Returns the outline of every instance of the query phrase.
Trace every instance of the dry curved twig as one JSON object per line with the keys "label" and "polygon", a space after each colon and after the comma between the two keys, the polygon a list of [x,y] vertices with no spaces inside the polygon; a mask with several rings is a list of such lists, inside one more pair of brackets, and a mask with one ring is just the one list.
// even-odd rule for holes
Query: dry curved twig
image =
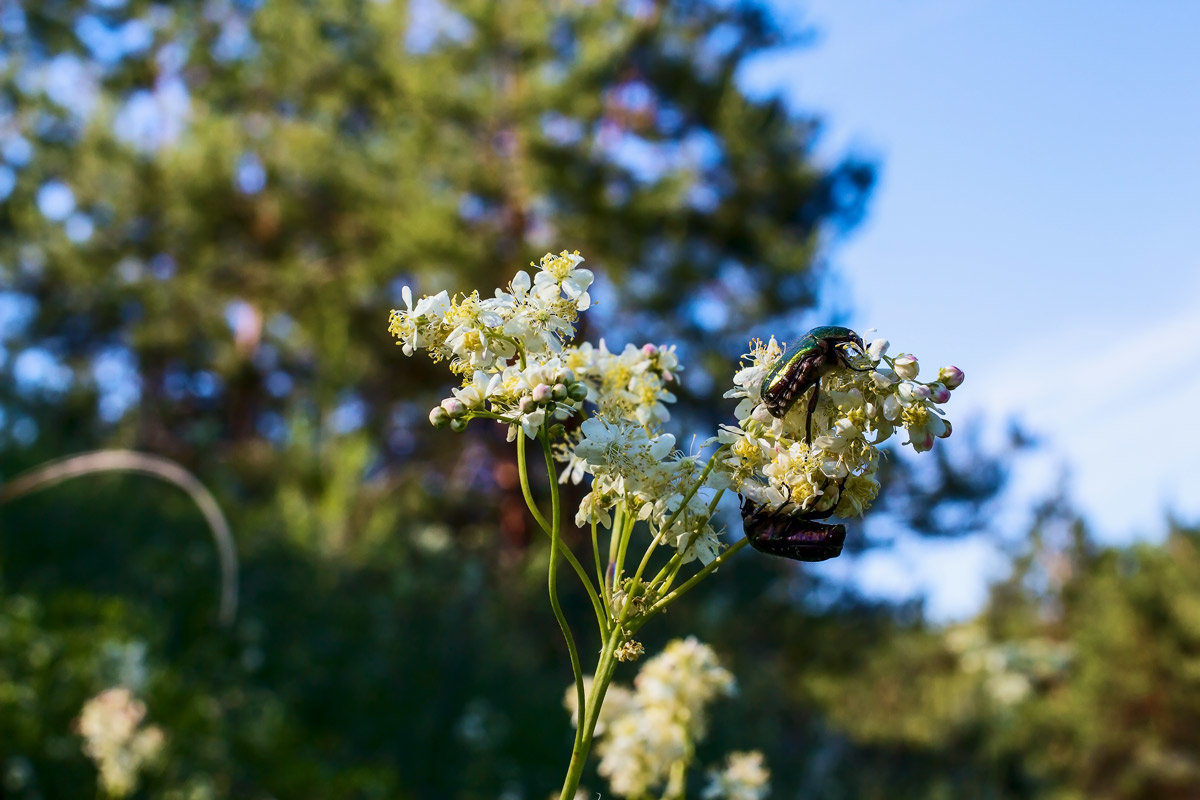
{"label": "dry curved twig", "polygon": [[73,478],[100,472],[132,472],[156,477],[171,483],[184,490],[200,509],[211,531],[218,554],[221,585],[218,618],[221,626],[229,627],[235,618],[238,601],[238,563],[235,543],[228,522],[212,494],[194,475],[175,462],[163,457],[122,449],[108,449],[82,453],[53,460],[22,473],[9,482],[0,486],[0,504]]}

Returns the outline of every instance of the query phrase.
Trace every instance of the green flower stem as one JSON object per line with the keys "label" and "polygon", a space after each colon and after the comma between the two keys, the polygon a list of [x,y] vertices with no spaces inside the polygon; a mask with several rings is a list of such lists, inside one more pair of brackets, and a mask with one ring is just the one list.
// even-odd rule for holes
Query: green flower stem
{"label": "green flower stem", "polygon": [[617,588],[617,584],[619,580],[618,557],[622,534],[625,529],[626,510],[624,504],[618,504],[615,511],[609,538],[608,570],[606,574],[606,585],[608,589],[609,606],[611,609],[611,599]]}
{"label": "green flower stem", "polygon": [[[682,553],[677,552],[651,581],[647,585],[647,590],[656,589],[659,595],[665,594],[673,584],[683,564]],[[725,489],[721,489],[714,496],[708,505],[706,522],[712,518],[719,502],[725,493]],[[659,581],[663,581],[662,586]],[[686,552],[686,546],[683,551]]]}
{"label": "green flower stem", "polygon": [[622,574],[624,573],[624,566],[629,542],[631,538],[633,529],[638,519],[627,511],[623,516],[623,520],[617,552],[616,564],[614,572],[614,591],[616,590],[616,586],[620,584]]}
{"label": "green flower stem", "polygon": [[[573,800],[581,778],[593,741],[595,728],[607,689],[611,682],[617,663],[615,656],[616,649],[621,639],[621,625],[617,624],[611,629],[605,641],[594,675],[590,693],[586,704],[579,707],[579,725],[571,759],[560,796],[560,800]],[[620,622],[624,621],[624,610]]]}
{"label": "green flower stem", "polygon": [[[534,501],[529,485],[526,454],[525,436],[521,431],[517,437],[517,449],[520,484],[526,504],[535,520],[546,534],[553,540],[554,536],[552,527],[541,513]],[[599,629],[602,636],[607,632],[608,616],[601,605],[597,591],[581,564],[569,548],[563,547],[562,553],[584,585],[585,590],[592,602]],[[550,468],[549,479],[553,492],[553,497],[557,499],[557,483],[554,470]],[[556,517],[555,524],[559,522]]]}
{"label": "green flower stem", "polygon": [[[582,709],[585,705],[585,694],[582,669],[575,640],[560,605],[557,588],[557,568],[561,542],[560,531],[561,509],[558,489],[553,462],[553,457],[548,438],[543,430],[539,434],[547,467],[551,489],[551,512],[552,524],[551,547],[548,575],[548,590],[551,606],[567,645],[575,681],[578,707]],[[581,730],[577,728],[573,752],[578,747],[582,736]]]}
{"label": "green flower stem", "polygon": [[685,582],[665,596],[655,602],[638,622],[638,629],[651,616],[664,609],[719,567],[748,544],[749,540],[744,538],[737,542]]}
{"label": "green flower stem", "polygon": [[[689,502],[704,484],[716,463],[716,459],[727,446],[723,445],[712,454],[700,476],[684,497],[677,509],[660,529],[660,534],[649,545],[634,575],[631,585],[631,593],[636,588],[647,565],[658,543],[659,538],[665,535],[685,511]],[[708,517],[711,517],[713,507],[710,507]],[[673,558],[681,558],[680,554],[676,553]]]}
{"label": "green flower stem", "polygon": [[597,582],[601,589],[604,595],[604,604],[607,607],[611,598],[611,593],[605,579],[604,570],[601,560],[598,538],[598,523],[593,519],[590,524],[592,546],[595,564]]}
{"label": "green flower stem", "polygon": [[665,576],[663,583],[659,587],[656,582],[651,586],[657,586],[657,591],[659,595],[664,595],[669,592],[671,587],[674,583],[683,564],[682,559],[673,559],[663,568],[663,572],[670,570]]}

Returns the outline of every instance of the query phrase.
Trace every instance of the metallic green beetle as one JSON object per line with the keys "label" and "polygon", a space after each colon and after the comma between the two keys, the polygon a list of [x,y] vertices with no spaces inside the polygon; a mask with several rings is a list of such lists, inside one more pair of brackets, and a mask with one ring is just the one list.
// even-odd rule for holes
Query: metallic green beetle
{"label": "metallic green beetle", "polygon": [[811,442],[811,420],[818,401],[821,377],[837,365],[860,371],[867,371],[852,366],[850,360],[855,357],[865,357],[863,341],[859,335],[851,329],[839,326],[821,326],[811,330],[786,350],[781,359],[764,378],[761,388],[762,402],[774,417],[782,418],[801,395],[813,387],[806,419],[806,442]]}

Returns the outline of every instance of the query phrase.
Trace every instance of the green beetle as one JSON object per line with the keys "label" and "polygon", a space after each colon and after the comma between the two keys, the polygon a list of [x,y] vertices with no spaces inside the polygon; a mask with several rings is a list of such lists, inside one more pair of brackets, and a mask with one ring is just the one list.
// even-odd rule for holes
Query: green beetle
{"label": "green beetle", "polygon": [[851,329],[839,326],[821,326],[811,330],[787,349],[779,361],[764,378],[761,387],[762,402],[774,417],[782,418],[801,395],[813,387],[806,419],[806,442],[811,442],[811,420],[818,401],[821,377],[836,366],[843,366],[856,371],[866,371],[871,368],[860,369],[851,365],[850,359],[866,357],[862,338]]}

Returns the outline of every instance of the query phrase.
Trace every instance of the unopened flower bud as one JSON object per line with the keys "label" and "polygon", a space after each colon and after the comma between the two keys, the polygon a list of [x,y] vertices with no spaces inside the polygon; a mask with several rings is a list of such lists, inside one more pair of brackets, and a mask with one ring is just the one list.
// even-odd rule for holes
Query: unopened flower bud
{"label": "unopened flower bud", "polygon": [[447,398],[441,401],[441,407],[451,419],[455,419],[464,415],[467,410],[466,405],[456,398]]}
{"label": "unopened flower bud", "polygon": [[588,395],[588,387],[582,382],[574,382],[569,385],[568,390],[568,396],[573,400],[578,401],[582,401],[586,399]]}
{"label": "unopened flower bud", "polygon": [[893,386],[901,379],[890,366],[879,365],[871,375],[871,380],[875,382],[875,388],[886,392],[889,386]]}
{"label": "unopened flower bud", "polygon": [[555,402],[561,402],[567,399],[568,395],[568,388],[562,383],[556,383],[552,390],[552,396]]}
{"label": "unopened flower bud", "polygon": [[913,390],[915,397],[923,401],[927,401],[931,399],[932,394],[931,390],[928,386],[921,384],[916,384]]}
{"label": "unopened flower bud", "polygon": [[938,381],[945,385],[947,389],[952,390],[961,385],[965,377],[964,372],[959,368],[952,365],[940,368],[938,375]]}
{"label": "unopened flower bud", "polygon": [[460,418],[450,420],[450,429],[456,433],[460,433],[466,430],[467,426],[467,420]]}
{"label": "unopened flower bud", "polygon": [[532,397],[525,395],[518,402],[518,411],[522,414],[527,414],[532,412],[538,404]]}
{"label": "unopened flower bud", "polygon": [[949,420],[943,420],[944,430],[938,434],[938,438],[946,438],[950,436],[952,432],[952,426]]}
{"label": "unopened flower bud", "polygon": [[540,404],[544,404],[550,401],[552,393],[551,387],[545,384],[538,384],[532,391],[531,396],[534,403]]}
{"label": "unopened flower bud", "polygon": [[643,354],[647,356],[651,356],[655,355],[658,349],[655,344],[649,343],[643,344],[642,350]]}
{"label": "unopened flower bud", "polygon": [[931,398],[935,403],[940,404],[946,403],[950,398],[950,391],[947,387],[940,383],[934,383],[929,386],[931,393]]}
{"label": "unopened flower bud", "polygon": [[442,406],[438,405],[429,412],[429,420],[432,425],[438,428],[444,428],[450,421],[450,417]]}
{"label": "unopened flower bud", "polygon": [[919,371],[919,367],[917,359],[913,356],[909,354],[902,354],[893,361],[893,366],[896,373],[900,378],[907,380],[912,380],[916,378]]}

